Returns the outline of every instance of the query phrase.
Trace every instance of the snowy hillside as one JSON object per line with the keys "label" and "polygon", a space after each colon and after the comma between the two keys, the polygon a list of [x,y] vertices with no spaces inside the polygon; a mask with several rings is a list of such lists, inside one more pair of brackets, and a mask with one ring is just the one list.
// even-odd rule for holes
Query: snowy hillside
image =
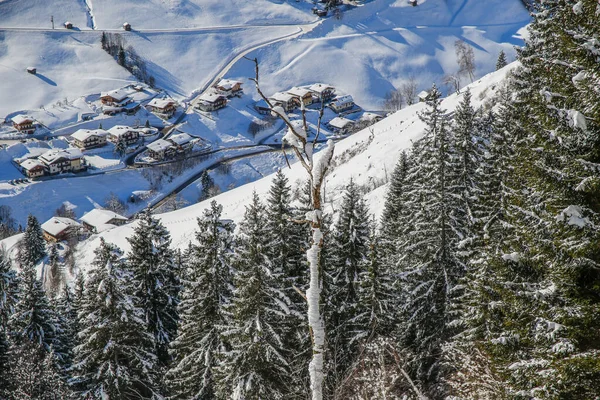
{"label": "snowy hillside", "polygon": [[[420,103],[400,111],[373,126],[337,143],[335,149],[332,171],[328,174],[325,185],[325,212],[334,213],[343,187],[351,178],[366,191],[366,195],[372,214],[380,215],[386,191],[385,183],[397,160],[401,150],[410,148],[411,142],[421,136],[424,126],[416,114],[424,108],[424,104]],[[184,248],[193,237],[197,219],[213,199],[224,206],[224,218],[240,221],[254,190],[264,199],[268,191],[273,175],[264,178],[220,195],[210,200],[158,216],[171,233],[174,246]],[[499,71],[488,75],[470,86],[473,96],[473,105],[478,107],[491,98],[500,85],[507,72],[515,67],[515,62]],[[107,241],[115,243],[125,251],[129,249],[126,238],[132,234],[135,223],[106,231],[100,235]],[[99,236],[95,235],[80,245],[77,259],[80,267],[85,268],[93,258],[93,249],[99,244]],[[305,180],[305,172],[298,164],[294,164],[291,169],[284,170],[291,183],[297,185]],[[454,94],[443,100],[442,106],[450,113],[454,110],[462,96]]]}
{"label": "snowy hillside", "polygon": [[[62,0],[50,2],[39,0],[0,0],[0,92],[13,94],[0,98],[0,118],[10,117],[17,112],[51,107],[57,102],[117,88],[133,77],[100,48],[100,30],[118,29],[125,20],[132,24],[133,31],[122,34],[126,41],[146,60],[149,73],[155,77],[158,85],[179,100],[185,99],[212,80],[234,57],[255,46],[259,47],[277,38],[285,39],[304,29],[305,33],[297,39],[283,41],[258,49],[250,55],[260,58],[263,75],[263,86],[267,92],[318,81],[326,82],[353,96],[363,107],[373,110],[380,109],[384,95],[413,76],[421,89],[457,70],[453,43],[460,38],[474,48],[478,77],[493,70],[495,58],[502,48],[511,60],[514,56],[513,46],[522,44],[518,31],[529,22],[529,17],[520,0],[420,0],[418,7],[412,7],[404,0],[375,0],[345,11],[340,21],[330,16],[317,27],[306,24],[315,19],[310,10],[313,2],[299,1],[282,2],[262,0],[243,2],[207,0],[125,1]],[[246,78],[252,75],[252,65],[240,59],[228,74],[234,78]],[[28,76],[24,69],[30,66],[38,67],[38,76]],[[61,26],[65,20],[71,21],[76,29],[68,30]],[[50,15],[55,20],[56,30],[50,30]]]}

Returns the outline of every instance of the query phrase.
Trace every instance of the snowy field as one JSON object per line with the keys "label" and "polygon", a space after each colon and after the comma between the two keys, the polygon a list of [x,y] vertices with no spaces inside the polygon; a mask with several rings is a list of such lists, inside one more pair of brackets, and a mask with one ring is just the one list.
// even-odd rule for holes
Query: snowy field
{"label": "snowy field", "polygon": [[[371,127],[340,141],[336,145],[331,172],[327,176],[324,186],[326,203],[323,210],[334,215],[345,186],[351,178],[363,188],[371,212],[378,217],[382,211],[387,185],[387,178],[393,169],[402,150],[410,148],[412,142],[422,135],[424,126],[416,114],[424,109],[425,103],[420,103],[397,112]],[[213,199],[222,204],[224,208],[224,217],[238,222],[242,219],[246,205],[250,203],[252,192],[256,191],[261,198],[266,198],[274,175],[269,175],[256,181],[221,194],[210,200],[197,203],[182,209],[158,215],[163,224],[170,230],[175,248],[185,248],[190,240],[193,240],[196,226],[196,218],[200,217]],[[499,71],[491,74],[471,84],[473,106],[478,107],[490,99],[498,89],[507,72],[517,64],[514,63]],[[132,234],[136,222],[100,234],[108,241],[116,244],[126,251],[130,250],[125,238]],[[77,258],[84,269],[93,258],[92,250],[99,244],[99,237],[94,237],[78,246],[80,254]],[[291,169],[282,169],[294,187],[300,185],[306,180],[306,173],[299,164],[294,164]],[[442,107],[450,113],[454,110],[463,96],[454,94],[443,100]],[[187,201],[193,201],[198,194],[199,187],[197,183],[184,191],[182,195]],[[249,165],[241,162],[236,168],[251,169]],[[268,173],[268,167],[262,170]],[[263,171],[255,175],[263,175]]]}

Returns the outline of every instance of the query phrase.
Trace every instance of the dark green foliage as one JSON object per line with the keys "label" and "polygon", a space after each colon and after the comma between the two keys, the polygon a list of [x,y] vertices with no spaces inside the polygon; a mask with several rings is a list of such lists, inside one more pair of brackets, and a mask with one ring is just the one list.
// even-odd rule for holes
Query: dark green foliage
{"label": "dark green foliage", "polygon": [[76,347],[73,375],[71,382],[83,398],[97,398],[144,399],[154,398],[158,389],[157,360],[155,354],[154,337],[147,329],[144,310],[138,306],[140,300],[136,297],[133,277],[121,260],[121,251],[115,246],[102,241],[95,252],[96,256],[86,282],[84,296],[78,316],[80,328],[80,336],[81,344]]}
{"label": "dark green foliage", "polygon": [[170,234],[160,222],[152,217],[150,213],[146,212],[141,216],[132,236],[127,239],[132,247],[126,258],[129,268],[133,275],[136,298],[141,302],[137,305],[144,310],[148,331],[154,336],[156,345],[156,354],[159,360],[164,366],[168,365],[170,358],[168,351],[169,342],[176,336],[178,317],[177,307],[179,300],[180,282],[179,273],[174,262],[174,251],[170,248],[171,244]]}
{"label": "dark green foliage", "polygon": [[41,227],[36,217],[30,214],[28,217],[27,226],[23,238],[19,244],[19,248],[18,261],[21,266],[30,265],[35,265],[40,259],[46,255],[45,242]]}
{"label": "dark green foliage", "polygon": [[269,235],[265,223],[265,209],[255,192],[252,204],[246,208],[244,219],[240,226],[240,233],[236,264],[235,289],[231,312],[233,317],[232,324],[225,337],[232,347],[230,351],[224,355],[223,361],[219,367],[219,393],[221,397],[227,397],[255,399],[264,398],[275,399],[288,399],[288,392],[293,392],[295,382],[290,382],[289,350],[285,348],[286,328],[285,320],[289,314],[290,301],[283,290],[281,273],[274,269],[271,261],[266,255]]}
{"label": "dark green foliage", "polygon": [[205,210],[203,217],[198,219],[198,228],[196,232],[196,244],[191,244],[184,258],[186,269],[182,299],[179,306],[180,320],[177,338],[171,342],[172,353],[174,358],[168,377],[171,394],[174,399],[200,399],[207,400],[215,398],[215,385],[214,370],[217,365],[219,355],[225,351],[228,346],[222,340],[222,334],[227,328],[229,317],[225,307],[231,302],[233,273],[231,263],[233,255],[233,223],[221,219],[222,207],[213,201],[210,209]]}
{"label": "dark green foliage", "polygon": [[506,56],[503,50],[501,50],[498,56],[497,62],[496,65],[496,70],[502,69],[502,68],[506,66],[507,64]]}

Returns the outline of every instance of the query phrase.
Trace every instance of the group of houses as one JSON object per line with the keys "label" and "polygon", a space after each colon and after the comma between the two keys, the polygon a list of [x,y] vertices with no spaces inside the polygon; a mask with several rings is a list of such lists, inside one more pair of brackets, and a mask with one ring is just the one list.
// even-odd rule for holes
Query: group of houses
{"label": "group of houses", "polygon": [[[325,102],[334,112],[339,113],[352,109],[355,105],[352,96],[348,95],[336,97],[336,90],[333,86],[322,83],[316,83],[312,85],[303,87],[295,87],[283,92],[278,92],[267,98],[269,102],[273,107],[279,107],[283,108],[285,112],[290,112],[301,106],[308,106],[314,103],[318,103]],[[254,104],[256,111],[264,115],[268,115],[271,111],[271,109],[265,100],[261,100]]]}
{"label": "group of houses", "polygon": [[243,91],[242,82],[229,79],[222,79],[199,97],[198,102],[195,107],[201,111],[210,112],[226,107],[229,98],[242,96]]}
{"label": "group of houses", "polygon": [[62,217],[52,217],[41,225],[44,238],[49,242],[54,243],[66,240],[70,237],[77,235],[82,231],[90,233],[98,233],[125,224],[129,219],[112,211],[103,209],[95,209],[83,215],[80,219],[81,223],[70,218]]}
{"label": "group of houses", "polygon": [[44,153],[35,159],[27,159],[19,163],[19,166],[23,173],[30,178],[37,178],[41,176],[58,174],[68,172],[79,172],[88,168],[83,155],[79,148],[67,148],[65,149],[52,149]]}
{"label": "group of houses", "polygon": [[86,150],[104,146],[109,142],[116,144],[121,143],[127,146],[134,144],[138,142],[142,134],[149,134],[156,131],[150,128],[135,128],[123,125],[117,125],[107,130],[99,129],[82,129],[78,130],[71,135],[71,143],[75,146],[83,150]]}
{"label": "group of houses", "polygon": [[172,158],[178,155],[184,154],[192,150],[193,146],[199,140],[194,138],[186,133],[181,133],[179,134],[171,135],[165,139],[159,139],[147,145],[147,152],[150,157],[157,161],[160,161]]}

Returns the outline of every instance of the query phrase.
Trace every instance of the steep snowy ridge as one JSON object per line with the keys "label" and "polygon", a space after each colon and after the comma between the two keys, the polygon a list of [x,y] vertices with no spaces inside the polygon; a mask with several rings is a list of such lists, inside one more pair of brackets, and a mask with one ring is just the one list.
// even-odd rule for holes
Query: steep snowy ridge
{"label": "steep snowy ridge", "polygon": [[[324,212],[335,213],[342,193],[342,188],[351,178],[359,185],[363,187],[371,212],[379,216],[383,206],[387,185],[387,178],[393,169],[401,151],[411,147],[411,143],[422,135],[424,127],[418,116],[418,112],[424,109],[424,103],[420,103],[399,111],[380,122],[337,143],[335,149],[332,168],[326,178],[324,186],[325,194]],[[254,190],[262,199],[266,198],[273,176],[273,174],[257,181],[226,192],[211,199],[176,211],[158,215],[158,217],[171,233],[174,246],[184,249],[193,238],[197,219],[213,199],[224,206],[223,217],[238,222],[242,219],[246,206],[250,201]],[[102,236],[108,242],[114,243],[126,251],[130,250],[126,238],[132,235],[136,222],[94,236],[79,245],[77,259],[80,267],[85,270],[93,258],[93,249],[97,247]],[[512,63],[501,70],[488,75],[470,85],[474,107],[478,107],[490,100],[501,85],[506,74],[518,64]],[[305,181],[307,172],[298,164],[293,164],[291,169],[283,170],[293,186]],[[451,114],[463,96],[454,94],[443,100],[442,107]]]}

